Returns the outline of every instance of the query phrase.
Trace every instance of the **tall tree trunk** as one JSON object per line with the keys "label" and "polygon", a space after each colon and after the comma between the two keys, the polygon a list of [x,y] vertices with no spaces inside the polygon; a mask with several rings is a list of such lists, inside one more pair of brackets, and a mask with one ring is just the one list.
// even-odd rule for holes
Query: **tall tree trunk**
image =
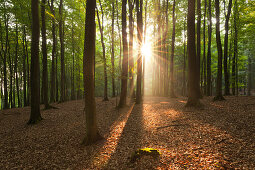
{"label": "tall tree trunk", "polygon": [[170,95],[171,98],[175,98],[176,96],[174,92],[174,75],[173,77],[174,73],[174,57],[175,41],[175,25],[176,21],[175,10],[175,0],[173,2],[172,20],[173,22],[172,42],[171,49],[171,53],[170,68]]}
{"label": "tall tree trunk", "polygon": [[46,36],[46,32],[45,15],[45,10],[46,0],[42,0],[41,3],[41,10],[42,28],[42,34],[41,32],[42,38],[42,46],[43,62],[43,74],[42,78],[43,94],[43,101],[45,108],[45,109],[49,109],[50,107],[48,100],[48,75],[47,58],[47,51]]}
{"label": "tall tree trunk", "polygon": [[225,95],[230,95],[229,81],[229,77],[228,62],[228,40],[229,24],[229,20],[231,13],[232,4],[232,0],[229,0],[228,11],[226,16],[224,17],[226,18],[225,23],[225,30],[224,47],[224,72],[225,88]]}
{"label": "tall tree trunk", "polygon": [[166,0],[166,14],[165,19],[166,25],[165,29],[164,42],[165,40],[164,47],[166,52],[165,55],[165,66],[164,70],[165,68],[164,72],[165,74],[164,78],[165,80],[164,79],[165,83],[164,92],[165,96],[168,96],[169,86],[168,73],[169,61],[168,57],[169,59],[168,55],[169,47],[167,44],[168,44],[168,28],[169,30],[168,16],[169,0]]}
{"label": "tall tree trunk", "polygon": [[75,100],[75,88],[74,77],[74,73],[75,57],[75,51],[74,36],[74,30],[73,17],[72,20],[72,69],[71,73],[72,71],[71,80],[71,100]]}
{"label": "tall tree trunk", "polygon": [[111,72],[112,80],[112,97],[115,97],[116,93],[115,95],[115,73],[114,58],[115,58],[114,53],[115,55],[114,48],[114,35],[115,37],[114,30],[114,25],[115,11],[115,7],[114,3],[116,2],[112,1],[112,25],[111,36],[112,40],[111,44],[112,42],[111,47],[111,62],[112,68]]}
{"label": "tall tree trunk", "polygon": [[209,17],[208,20],[209,20],[208,27],[208,44],[207,61],[207,92],[207,96],[211,96],[211,88],[212,84],[211,77],[211,44],[212,28],[212,21],[211,4],[211,0],[209,0],[208,9],[209,14],[208,17]]}
{"label": "tall tree trunk", "polygon": [[[59,92],[58,77],[58,50],[56,50],[56,58],[55,56],[56,60],[56,101],[59,101]],[[57,46],[57,35],[56,37],[56,48]]]}
{"label": "tall tree trunk", "polygon": [[85,104],[86,124],[86,136],[83,141],[83,144],[88,145],[89,145],[95,142],[101,138],[101,137],[98,131],[96,115],[95,91],[94,84],[94,69],[95,41],[95,26],[96,28],[95,21],[95,16],[96,0],[88,0],[86,3],[86,12],[85,33],[84,49],[83,56],[83,72],[84,84],[85,100]]}
{"label": "tall tree trunk", "polygon": [[236,64],[238,52],[238,41],[237,43],[238,38],[237,21],[237,13],[238,11],[237,0],[235,0],[234,17],[234,55],[232,61],[232,94],[235,95],[236,95],[236,82],[237,76],[236,71],[237,73],[236,66],[238,64]]}
{"label": "tall tree trunk", "polygon": [[123,50],[123,59],[122,66],[121,83],[121,92],[120,96],[119,107],[124,107],[126,104],[127,90],[127,86],[128,68],[128,47],[127,40],[126,23],[126,8],[127,0],[123,0],[122,3],[122,32]]}
{"label": "tall tree trunk", "polygon": [[55,68],[55,63],[56,47],[56,39],[55,22],[55,17],[54,19],[55,15],[54,4],[54,0],[51,0],[51,4],[50,6],[51,12],[54,17],[51,19],[52,23],[52,42],[53,40],[52,49],[52,57],[51,74],[51,87],[50,98],[50,102],[55,102],[56,100],[55,96],[56,90],[55,79],[56,75]]}
{"label": "tall tree trunk", "polygon": [[16,22],[16,43],[15,58],[15,63],[14,67],[16,78],[16,87],[18,102],[18,107],[21,107],[20,97],[19,93],[20,95],[19,88],[19,84],[18,73],[17,69],[18,65],[18,51],[19,47],[18,44],[19,46],[18,37],[18,26]]}
{"label": "tall tree trunk", "polygon": [[203,31],[203,62],[204,60],[203,67],[204,68],[203,75],[203,80],[204,90],[204,94],[206,94],[207,85],[206,80],[207,79],[206,72],[207,74],[206,68],[207,64],[206,63],[206,22],[207,6],[207,0],[203,1],[205,2],[204,7],[204,16]]}
{"label": "tall tree trunk", "polygon": [[[200,86],[200,82],[202,77],[200,77],[200,66],[201,50],[201,0],[197,0],[197,72],[199,73],[197,73],[199,81],[198,84],[198,86]],[[202,97],[201,90],[198,92],[200,93],[200,97]]]}
{"label": "tall tree trunk", "polygon": [[8,58],[9,64],[10,78],[9,77],[10,82],[9,89],[10,89],[9,96],[9,103],[11,104],[11,108],[14,108],[13,95],[13,61],[11,57],[10,50],[11,50],[10,47],[10,43],[8,40]]}
{"label": "tall tree trunk", "polygon": [[65,100],[65,72],[64,55],[64,47],[63,30],[63,19],[62,12],[63,4],[63,0],[60,0],[59,11],[59,15],[60,19],[59,24],[59,36],[60,40],[61,56],[60,54],[61,58],[61,89],[60,98],[60,102],[64,102]]}
{"label": "tall tree trunk", "polygon": [[25,106],[29,105],[27,103],[27,78],[26,63],[26,56],[27,58],[25,43],[25,37],[26,35],[25,26],[24,24],[23,40],[22,45],[23,43],[23,94],[24,106]]}
{"label": "tall tree trunk", "polygon": [[215,95],[214,100],[224,100],[224,97],[222,95],[222,47],[220,35],[220,13],[219,0],[215,0],[216,17],[216,38],[218,54],[218,63],[217,76],[216,93],[216,97]]}
{"label": "tall tree trunk", "polygon": [[9,108],[8,99],[7,78],[7,59],[8,43],[8,27],[9,29],[8,20],[9,20],[5,12],[4,16],[5,20],[5,31],[6,35],[5,40],[5,44],[4,57],[3,61],[4,65],[3,69],[4,69],[3,73],[4,71],[4,109],[8,109]]}
{"label": "tall tree trunk", "polygon": [[186,96],[186,87],[187,89],[186,82],[186,27],[185,29],[186,23],[186,18],[185,16],[184,27],[184,51],[183,66],[183,77],[182,92],[183,96]]}
{"label": "tall tree trunk", "polygon": [[[119,42],[120,50],[119,65],[119,70],[121,73],[121,65],[122,51],[122,42],[121,33],[119,21],[118,17],[119,19],[119,15],[118,10],[119,12],[118,7],[118,0],[116,0],[116,5],[117,19],[118,32],[119,36]],[[117,96],[118,94],[118,90],[119,92],[120,85],[117,86],[119,86],[117,90]],[[122,82],[120,80],[118,84]]]}
{"label": "tall tree trunk", "polygon": [[[142,69],[143,67],[142,74],[142,96],[146,95],[145,94],[144,92],[145,86],[145,71],[146,67],[145,63],[146,65],[146,60],[145,56],[142,56],[143,61],[142,62]],[[143,36],[144,36],[143,44],[145,44],[146,40],[147,23],[147,8],[148,0],[146,0],[145,9],[145,19]],[[164,90],[162,87],[162,91]]]}
{"label": "tall tree trunk", "polygon": [[28,104],[25,106],[29,106],[31,101],[31,96],[30,98],[31,93],[30,80],[30,73],[29,60],[28,47],[28,43],[26,37],[26,32],[24,28],[25,34],[25,39],[26,51],[27,67],[26,71],[27,69],[27,100],[26,104]]}
{"label": "tall tree trunk", "polygon": [[187,107],[195,107],[200,106],[200,102],[199,99],[200,95],[199,90],[200,90],[199,85],[199,77],[196,70],[197,64],[196,48],[195,41],[195,0],[189,0],[188,3],[188,15],[187,22],[188,28],[187,26],[188,38],[188,100],[186,106]]}
{"label": "tall tree trunk", "polygon": [[137,26],[138,44],[138,49],[137,66],[137,87],[136,100],[136,104],[140,104],[142,100],[142,91],[141,87],[142,83],[142,57],[141,48],[143,37],[143,23],[142,14],[143,4],[143,0],[136,0],[137,19]]}
{"label": "tall tree trunk", "polygon": [[159,11],[158,16],[158,82],[157,80],[158,84],[158,89],[157,91],[158,95],[163,96],[163,90],[162,86],[163,86],[161,82],[163,81],[163,69],[162,65],[163,61],[162,46],[163,41],[162,36],[162,25],[163,27],[162,20],[162,16],[160,15],[163,10],[162,11],[160,0],[159,0],[158,5],[158,13]]}
{"label": "tall tree trunk", "polygon": [[39,10],[38,8],[39,4],[38,0],[32,0],[31,6],[32,14],[32,34],[31,53],[31,109],[30,118],[28,122],[28,124],[34,124],[42,120],[42,118],[40,112],[40,78],[39,53],[39,39],[40,33],[39,14]]}
{"label": "tall tree trunk", "polygon": [[104,97],[103,101],[109,101],[108,96],[108,85],[107,72],[107,68],[106,53],[105,48],[104,37],[103,28],[104,30],[103,23],[103,17],[104,17],[101,1],[99,0],[100,4],[101,11],[102,15],[102,26],[101,24],[98,11],[97,9],[97,15],[98,21],[101,37],[101,42],[103,50],[103,55],[104,71]]}
{"label": "tall tree trunk", "polygon": [[156,44],[157,52],[156,61],[157,65],[156,69],[155,82],[156,83],[155,87],[156,91],[155,93],[156,95],[160,95],[160,73],[161,65],[160,67],[161,63],[161,22],[160,7],[161,7],[160,0],[159,0],[156,2],[157,6],[156,12],[157,16],[157,26],[158,24],[157,33],[157,40]]}

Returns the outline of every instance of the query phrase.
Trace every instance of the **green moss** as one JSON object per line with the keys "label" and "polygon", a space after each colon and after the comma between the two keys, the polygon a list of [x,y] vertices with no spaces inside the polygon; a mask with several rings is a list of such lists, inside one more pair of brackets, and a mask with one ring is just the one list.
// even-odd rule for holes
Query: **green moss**
{"label": "green moss", "polygon": [[132,153],[131,158],[131,163],[134,163],[136,160],[141,158],[141,157],[146,155],[147,156],[153,156],[151,157],[156,158],[160,156],[161,154],[157,149],[149,148],[144,148],[142,149],[138,149],[134,152]]}

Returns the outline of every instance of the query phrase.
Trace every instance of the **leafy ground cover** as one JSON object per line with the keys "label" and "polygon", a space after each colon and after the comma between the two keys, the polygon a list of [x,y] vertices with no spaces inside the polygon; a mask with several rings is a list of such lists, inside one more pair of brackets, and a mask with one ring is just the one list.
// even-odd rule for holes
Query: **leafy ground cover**
{"label": "leafy ground cover", "polygon": [[[102,98],[97,98],[97,108],[98,124],[101,134],[105,137],[103,140],[91,146],[84,146],[80,144],[85,134],[85,118],[83,110],[84,106],[84,100],[74,101],[58,104],[53,104],[60,109],[42,110],[43,121],[36,125],[31,126],[25,124],[29,118],[29,107],[6,110],[0,111],[0,169],[12,169],[16,168],[37,169],[62,169],[66,168],[77,169],[168,169],[211,168],[217,169],[232,168],[251,169],[255,168],[255,97],[226,97],[227,101],[213,102],[211,97],[205,97],[201,102],[206,106],[202,109],[184,108],[187,98],[180,98],[172,99],[160,97],[146,97],[144,103],[139,105],[135,105],[131,102],[125,109],[116,109],[116,98],[111,99],[109,102],[102,102]],[[158,150],[162,154],[156,159],[149,155],[141,157],[134,162],[130,161],[131,156],[133,152],[141,148],[153,148]]]}

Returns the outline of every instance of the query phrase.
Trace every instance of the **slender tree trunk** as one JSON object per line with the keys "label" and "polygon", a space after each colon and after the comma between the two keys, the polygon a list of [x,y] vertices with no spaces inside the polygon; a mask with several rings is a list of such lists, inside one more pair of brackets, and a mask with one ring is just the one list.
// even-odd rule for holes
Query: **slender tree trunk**
{"label": "slender tree trunk", "polygon": [[155,92],[158,97],[160,94],[160,80],[161,58],[161,16],[160,14],[161,10],[160,12],[161,7],[160,9],[161,3],[160,5],[160,0],[157,1],[157,6],[158,6],[156,10],[157,10],[156,15],[157,13],[157,24],[158,26],[157,31],[158,29],[157,33],[158,35],[157,39],[158,39],[156,43],[157,47],[157,52],[156,61],[157,65],[156,70],[156,87],[155,85],[156,89],[156,92]]}
{"label": "slender tree trunk", "polygon": [[207,0],[203,1],[205,2],[204,7],[204,16],[203,31],[203,58],[204,64],[203,63],[204,72],[203,70],[204,79],[203,77],[204,81],[203,80],[204,84],[204,94],[206,94],[207,85],[206,80],[207,80],[207,76],[206,73],[207,73],[206,69],[207,65],[206,62],[207,64],[206,57],[206,22],[207,6]]}
{"label": "slender tree trunk", "polygon": [[[197,0],[197,72],[199,73],[197,73],[199,81],[198,84],[198,86],[200,86],[200,82],[202,77],[200,77],[200,67],[201,63],[200,65],[201,61],[200,63],[201,58],[200,60],[201,56],[201,0]],[[199,92],[200,94],[201,99],[202,97],[201,90]],[[200,89],[202,88],[201,86]]]}
{"label": "slender tree trunk", "polygon": [[[52,42],[53,40],[52,49],[52,57],[51,74],[51,85],[50,98],[50,102],[54,102],[56,101],[55,98],[55,88],[56,90],[55,83],[55,79],[56,75],[55,70],[55,63],[56,47],[56,39],[55,22],[55,18],[53,18],[51,19],[52,23]],[[51,4],[50,7],[52,15],[55,17],[54,2],[53,4],[54,0],[51,0]]]}
{"label": "slender tree trunk", "polygon": [[24,106],[27,106],[27,79],[26,75],[27,77],[26,64],[26,60],[27,54],[26,56],[25,41],[25,35],[26,37],[25,30],[25,26],[24,24],[23,42],[22,41],[23,47],[23,94]]}
{"label": "slender tree trunk", "polygon": [[[184,51],[183,66],[183,77],[182,92],[183,96],[186,96],[186,87],[187,89],[186,82],[186,30],[185,25],[186,27],[186,22],[185,20],[184,23]],[[184,19],[186,20],[186,18]]]}
{"label": "slender tree trunk", "polygon": [[112,80],[112,97],[115,97],[116,93],[115,95],[115,71],[114,60],[115,56],[114,53],[115,55],[114,48],[114,41],[115,43],[114,38],[115,34],[114,33],[114,24],[115,12],[115,8],[114,1],[112,1],[112,28],[111,32],[112,30],[111,35],[112,40],[111,44],[112,42],[111,47],[111,62],[112,68],[111,72]]}
{"label": "slender tree trunk", "polygon": [[236,33],[235,37],[236,41],[235,39],[236,45],[236,58],[235,56],[236,62],[235,61],[236,66],[235,64],[236,70],[236,76],[235,74],[236,80],[236,94],[238,97],[239,93],[239,78],[238,74],[239,76],[238,71],[239,71],[238,68],[238,23],[237,23],[239,19],[238,3],[237,0],[236,0],[235,7],[236,5],[236,9],[235,16],[236,14],[235,20],[236,24],[235,22],[235,35]]}
{"label": "slender tree trunk", "polygon": [[[118,5],[118,0],[116,0],[116,8],[117,16],[116,14],[117,18],[116,20],[117,20],[118,31],[119,37],[119,46],[120,50],[119,63],[119,71],[120,73],[122,69],[121,66],[122,51],[122,40],[120,27],[119,20],[119,15],[118,10],[119,12]],[[117,95],[119,95],[119,89],[121,85],[120,86],[121,81],[118,81],[118,85],[119,83],[117,90]]]}
{"label": "slender tree trunk", "polygon": [[164,47],[166,52],[165,55],[165,67],[164,74],[165,72],[164,80],[165,78],[164,82],[165,80],[164,95],[167,96],[168,96],[169,88],[168,72],[169,62],[168,56],[169,46],[167,45],[169,41],[168,40],[168,28],[169,30],[168,16],[169,0],[166,0],[166,14],[165,19],[166,25],[165,29],[164,42],[165,40]]}
{"label": "slender tree trunk", "polygon": [[211,96],[211,88],[212,84],[211,77],[211,43],[212,25],[212,21],[211,4],[211,0],[209,0],[208,9],[209,14],[208,23],[209,21],[208,26],[208,44],[207,61],[207,92],[207,96]]}
{"label": "slender tree trunk", "polygon": [[96,28],[95,21],[95,16],[96,0],[88,0],[86,3],[86,12],[85,33],[84,49],[83,56],[83,72],[84,84],[85,100],[85,104],[86,124],[86,136],[83,141],[83,144],[88,145],[92,144],[93,143],[102,138],[99,133],[98,131],[96,113],[95,93],[94,82],[94,69],[95,41],[95,26]]}
{"label": "slender tree trunk", "polygon": [[136,100],[136,104],[140,104],[142,100],[142,86],[141,88],[142,82],[142,57],[141,48],[143,37],[143,23],[142,14],[143,4],[143,0],[136,0],[137,19],[137,25],[138,43],[138,49],[137,66],[137,87]]}
{"label": "slender tree trunk", "polygon": [[40,72],[39,59],[39,39],[40,33],[39,14],[39,10],[38,8],[39,4],[38,0],[32,0],[31,6],[32,12],[32,34],[31,53],[31,109],[30,118],[28,122],[28,124],[34,124],[42,120],[42,118],[40,112],[40,75],[39,70]]}
{"label": "slender tree trunk", "polygon": [[59,91],[58,78],[58,54],[56,50],[56,101],[59,101]]}
{"label": "slender tree trunk", "polygon": [[199,85],[199,77],[196,70],[197,64],[196,48],[195,41],[195,0],[189,0],[188,3],[188,15],[187,22],[188,28],[187,26],[188,38],[188,100],[186,106],[187,107],[196,107],[201,105],[199,99],[200,95],[199,90],[200,90]]}
{"label": "slender tree trunk", "polygon": [[121,92],[120,96],[119,107],[124,107],[126,104],[127,90],[127,86],[128,68],[128,49],[127,40],[126,23],[126,8],[127,0],[123,0],[122,3],[122,32],[123,50],[123,59],[122,66],[121,83]]}
{"label": "slender tree trunk", "polygon": [[158,5],[159,5],[158,8],[158,38],[159,38],[158,43],[158,91],[157,91],[159,96],[163,96],[163,87],[162,83],[159,82],[163,82],[163,64],[162,66],[163,60],[162,47],[163,41],[162,43],[163,39],[162,34],[163,30],[162,32],[163,28],[162,30],[163,22],[162,22],[163,20],[161,15],[160,15],[163,10],[162,11],[160,0],[159,0]]}
{"label": "slender tree trunk", "polygon": [[60,98],[60,102],[64,102],[65,100],[65,72],[64,55],[64,47],[63,30],[63,19],[62,12],[63,4],[63,0],[60,0],[59,11],[59,15],[60,19],[59,24],[59,35],[60,39],[61,57],[61,89]]}
{"label": "slender tree trunk", "polygon": [[231,13],[232,4],[232,0],[229,0],[228,10],[227,14],[225,18],[226,18],[225,23],[225,30],[224,47],[224,72],[225,88],[225,95],[230,95],[229,83],[229,79],[228,62],[228,40],[229,24],[229,20]]}
{"label": "slender tree trunk", "polygon": [[171,49],[171,53],[170,68],[170,82],[171,80],[170,87],[170,97],[172,98],[176,98],[176,96],[174,92],[174,87],[175,89],[174,82],[174,58],[175,42],[175,25],[176,21],[175,10],[175,0],[173,2],[172,20],[173,22],[172,42]]}
{"label": "slender tree trunk", "polygon": [[27,69],[27,100],[26,104],[28,104],[25,106],[29,106],[31,101],[31,96],[30,98],[31,93],[30,82],[30,71],[29,60],[28,47],[28,43],[26,39],[26,31],[24,27],[25,35],[25,39],[26,51],[27,67],[26,71]]}
{"label": "slender tree trunk", "polygon": [[9,89],[10,89],[9,96],[9,103],[11,104],[11,108],[14,108],[13,95],[13,61],[11,57],[10,50],[11,50],[10,47],[10,43],[8,40],[8,54],[9,64],[10,78],[9,77],[10,82]]}
{"label": "slender tree trunk", "polygon": [[15,58],[15,63],[14,67],[16,78],[16,87],[18,102],[18,107],[21,107],[20,97],[19,86],[18,71],[17,72],[18,62],[18,51],[19,47],[18,44],[19,46],[18,37],[18,26],[16,22],[16,43]]}
{"label": "slender tree trunk", "polygon": [[42,34],[41,32],[42,38],[42,46],[43,62],[43,75],[42,79],[43,93],[43,101],[45,109],[49,109],[50,107],[48,99],[48,75],[47,58],[47,51],[46,36],[46,32],[45,15],[45,10],[46,0],[42,0],[41,3],[41,10],[42,28]]}
{"label": "slender tree trunk", "polygon": [[215,95],[214,100],[224,100],[224,97],[222,95],[222,47],[220,35],[220,13],[219,0],[215,0],[216,17],[216,38],[218,54],[218,63],[217,76],[216,93],[216,97]]}
{"label": "slender tree trunk", "polygon": [[75,100],[75,89],[74,76],[74,72],[75,68],[74,70],[75,60],[75,51],[74,36],[74,30],[73,17],[72,20],[72,69],[71,73],[72,71],[71,80],[71,100]]}
{"label": "slender tree trunk", "polygon": [[[145,63],[146,65],[146,60],[145,56],[142,56],[143,61],[142,62],[142,69],[143,67],[142,74],[142,96],[146,95],[145,94],[144,92],[145,86],[145,71],[146,67]],[[148,0],[146,0],[145,9],[145,18],[144,29],[143,36],[144,36],[143,45],[146,41],[146,37],[147,25],[147,8]],[[162,91],[164,91],[164,88],[162,88]]]}
{"label": "slender tree trunk", "polygon": [[4,109],[8,109],[9,108],[8,99],[7,78],[7,59],[8,43],[8,29],[9,25],[8,24],[8,20],[9,20],[5,12],[4,16],[5,20],[5,31],[6,35],[5,40],[5,44],[4,57],[3,61],[4,65],[3,67],[4,71],[3,70],[4,74]]}
{"label": "slender tree trunk", "polygon": [[97,9],[97,15],[98,21],[101,37],[101,42],[103,50],[103,55],[104,71],[104,97],[103,101],[109,101],[108,96],[108,85],[107,70],[107,66],[106,53],[105,48],[104,37],[103,28],[104,30],[103,23],[103,15],[104,17],[102,6],[101,1],[99,0],[100,4],[100,6],[102,14],[102,26],[101,24],[98,11]]}
{"label": "slender tree trunk", "polygon": [[237,80],[235,79],[237,79],[236,72],[237,72],[236,67],[237,64],[236,64],[238,52],[238,41],[237,43],[238,38],[237,21],[237,15],[238,9],[237,4],[237,0],[235,0],[234,17],[234,55],[232,61],[232,94],[235,95],[236,95],[236,84]]}

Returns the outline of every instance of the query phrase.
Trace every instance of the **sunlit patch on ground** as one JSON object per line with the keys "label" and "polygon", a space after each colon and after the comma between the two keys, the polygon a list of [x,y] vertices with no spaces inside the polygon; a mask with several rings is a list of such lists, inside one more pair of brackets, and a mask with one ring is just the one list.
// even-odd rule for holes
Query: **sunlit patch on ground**
{"label": "sunlit patch on ground", "polygon": [[133,110],[134,104],[131,104],[133,105],[129,108],[128,112],[123,115],[117,120],[116,120],[110,128],[110,132],[106,139],[106,141],[102,148],[101,148],[96,156],[93,160],[92,165],[89,167],[104,167],[108,162],[111,157],[111,156],[115,151],[117,145],[124,128],[132,110]]}

